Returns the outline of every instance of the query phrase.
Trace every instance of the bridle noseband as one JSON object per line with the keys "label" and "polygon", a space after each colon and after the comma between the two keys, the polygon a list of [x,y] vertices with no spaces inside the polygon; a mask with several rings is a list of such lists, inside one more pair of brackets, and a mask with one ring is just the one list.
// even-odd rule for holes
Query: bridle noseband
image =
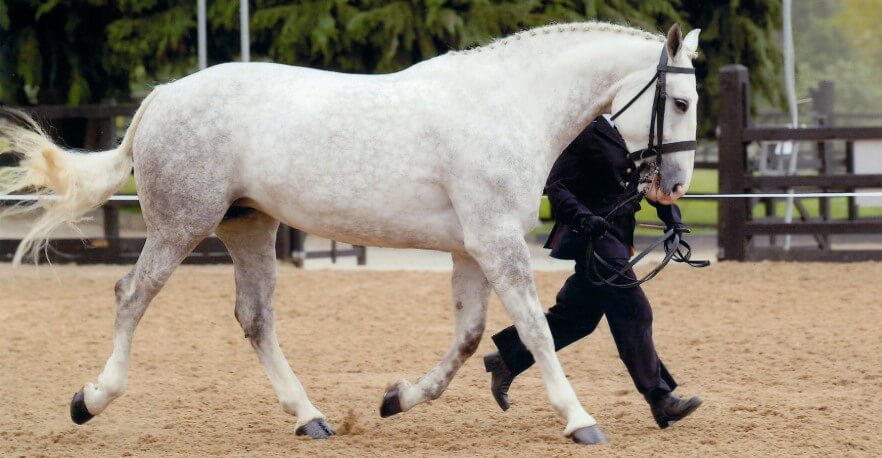
{"label": "bridle noseband", "polygon": [[695,74],[694,68],[668,66],[668,53],[663,48],[656,73],[650,81],[623,107],[610,118],[614,120],[625,111],[648,90],[652,83],[656,83],[655,93],[652,108],[648,146],[644,149],[628,153],[628,159],[635,162],[654,157],[656,158],[655,170],[660,170],[662,162],[662,155],[696,149],[696,141],[684,141],[668,143],[663,143],[663,136],[664,116],[667,96],[666,89],[666,73]]}

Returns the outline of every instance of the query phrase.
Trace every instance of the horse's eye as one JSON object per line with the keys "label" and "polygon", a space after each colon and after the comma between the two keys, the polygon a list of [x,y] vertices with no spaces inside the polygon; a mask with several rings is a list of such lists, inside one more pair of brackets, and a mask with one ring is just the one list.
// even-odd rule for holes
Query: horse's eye
{"label": "horse's eye", "polygon": [[688,100],[677,98],[674,101],[676,107],[678,111],[684,113],[688,110],[689,106]]}

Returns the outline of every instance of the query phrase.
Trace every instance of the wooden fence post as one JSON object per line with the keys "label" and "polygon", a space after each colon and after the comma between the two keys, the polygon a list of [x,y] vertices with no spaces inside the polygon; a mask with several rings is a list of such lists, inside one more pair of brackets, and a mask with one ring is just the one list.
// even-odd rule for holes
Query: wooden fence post
{"label": "wooden fence post", "polygon": [[[824,80],[818,84],[817,90],[813,91],[813,109],[819,126],[825,126],[832,127],[834,122],[834,87],[833,82]],[[816,143],[818,155],[820,162],[819,174],[826,175],[830,174],[833,162],[832,159],[832,145],[824,141]],[[822,220],[827,221],[831,220],[830,201],[828,198],[819,198],[819,212]],[[823,242],[823,249],[830,250],[830,241],[828,236],[825,235],[820,237]],[[821,188],[821,192],[827,192],[830,188]]]}
{"label": "wooden fence post", "polygon": [[[719,193],[741,193],[745,191],[745,176],[747,171],[745,143],[743,139],[743,129],[748,126],[749,108],[749,94],[748,71],[746,67],[741,65],[726,65],[720,71],[719,155]],[[745,261],[746,243],[745,223],[749,215],[748,199],[721,199],[718,208],[718,256],[720,260]]]}
{"label": "wooden fence post", "polygon": [[291,260],[295,266],[300,268],[304,267],[306,258],[305,239],[306,234],[299,230],[300,229],[291,228]]}
{"label": "wooden fence post", "polygon": [[281,223],[277,231],[276,242],[276,256],[278,260],[287,261],[291,259],[291,228]]}

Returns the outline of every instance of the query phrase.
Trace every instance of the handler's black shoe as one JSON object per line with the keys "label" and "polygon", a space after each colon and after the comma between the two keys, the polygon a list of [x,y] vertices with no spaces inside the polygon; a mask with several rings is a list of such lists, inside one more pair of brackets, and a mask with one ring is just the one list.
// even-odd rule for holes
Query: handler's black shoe
{"label": "handler's black shoe", "polygon": [[701,405],[702,401],[699,397],[694,397],[687,399],[679,398],[669,393],[659,398],[651,399],[648,395],[647,398],[654,418],[660,428],[664,429],[670,426],[677,421],[681,420],[692,413]]}
{"label": "handler's black shoe", "polygon": [[484,363],[486,371],[491,373],[491,392],[499,407],[504,411],[508,410],[510,406],[508,399],[508,391],[515,377],[497,351],[484,356]]}

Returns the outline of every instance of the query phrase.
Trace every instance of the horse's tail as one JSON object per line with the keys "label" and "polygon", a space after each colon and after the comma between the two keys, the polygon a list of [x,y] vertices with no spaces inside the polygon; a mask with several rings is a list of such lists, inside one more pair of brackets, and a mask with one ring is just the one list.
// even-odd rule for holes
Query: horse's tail
{"label": "horse's tail", "polygon": [[157,90],[153,90],[142,103],[134,116],[121,144],[116,149],[86,154],[61,148],[53,142],[34,119],[22,112],[10,109],[0,109],[0,195],[16,193],[34,197],[37,202],[25,202],[0,211],[0,218],[14,214],[36,213],[43,210],[19,245],[12,262],[17,266],[25,255],[33,256],[35,263],[41,249],[45,248],[49,236],[53,230],[65,223],[72,224],[81,220],[86,213],[107,201],[129,178],[133,163],[132,152],[135,134],[142,117]]}

